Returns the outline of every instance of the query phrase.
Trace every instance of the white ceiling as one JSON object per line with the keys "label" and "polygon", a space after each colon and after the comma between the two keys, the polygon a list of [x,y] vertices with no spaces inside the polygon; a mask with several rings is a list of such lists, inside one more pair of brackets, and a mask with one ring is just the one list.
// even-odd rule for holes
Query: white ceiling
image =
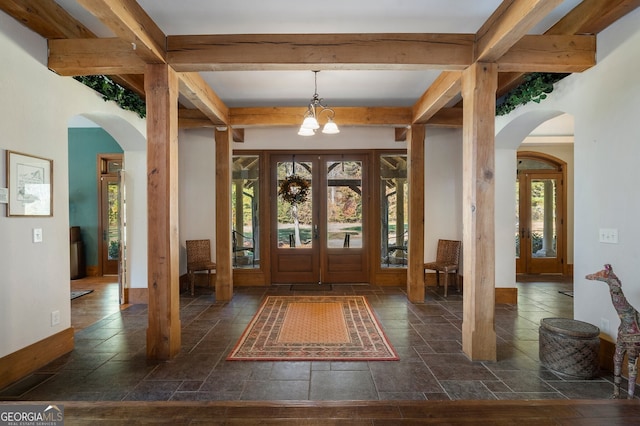
{"label": "white ceiling", "polygon": [[[360,33],[476,33],[502,1],[494,0],[327,0],[317,2],[284,0],[231,0],[227,1],[197,0],[137,0],[166,35],[207,34]],[[339,71],[327,70],[318,73],[318,93],[329,106],[412,106],[441,72],[435,70],[413,71]],[[301,106],[307,104],[314,92],[314,74],[310,71],[228,71],[202,72],[202,76],[228,107],[261,106]],[[99,37],[112,37],[112,33],[94,17],[88,13],[74,0],[55,0]],[[580,2],[580,0],[566,0],[530,33],[541,34]]]}

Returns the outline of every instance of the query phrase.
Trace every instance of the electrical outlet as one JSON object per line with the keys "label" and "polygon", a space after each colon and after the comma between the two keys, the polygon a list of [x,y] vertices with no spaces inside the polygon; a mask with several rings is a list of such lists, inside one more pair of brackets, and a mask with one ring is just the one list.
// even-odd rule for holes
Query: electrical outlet
{"label": "electrical outlet", "polygon": [[60,311],[55,311],[51,312],[51,326],[54,326],[60,324]]}
{"label": "electrical outlet", "polygon": [[604,318],[601,318],[601,321],[600,326],[601,332],[608,333],[609,331],[609,320]]}
{"label": "electrical outlet", "polygon": [[603,243],[616,244],[618,243],[618,231],[617,229],[609,228],[602,228],[600,229],[599,230],[599,242]]}
{"label": "electrical outlet", "polygon": [[34,243],[38,243],[43,241],[43,237],[42,228],[34,228],[33,231],[33,241]]}

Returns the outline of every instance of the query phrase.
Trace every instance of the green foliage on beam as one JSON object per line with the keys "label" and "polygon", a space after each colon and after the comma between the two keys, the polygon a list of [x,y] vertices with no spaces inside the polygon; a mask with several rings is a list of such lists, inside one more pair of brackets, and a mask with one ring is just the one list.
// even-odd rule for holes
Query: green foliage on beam
{"label": "green foliage on beam", "polygon": [[496,110],[496,115],[501,116],[509,113],[519,106],[532,101],[538,103],[542,100],[546,99],[548,94],[552,92],[554,87],[554,83],[569,75],[565,73],[532,73],[526,75],[522,83],[517,87],[509,92],[497,101]]}
{"label": "green foliage on beam", "polygon": [[118,84],[105,75],[94,75],[90,76],[78,76],[73,78],[96,91],[102,95],[104,101],[114,101],[122,109],[135,112],[141,118],[146,118],[146,105],[139,95],[132,91]]}

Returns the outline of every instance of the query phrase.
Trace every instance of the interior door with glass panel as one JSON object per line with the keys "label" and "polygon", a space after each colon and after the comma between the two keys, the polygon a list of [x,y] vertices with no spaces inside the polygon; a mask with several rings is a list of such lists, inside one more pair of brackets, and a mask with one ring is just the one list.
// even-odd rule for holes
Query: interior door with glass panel
{"label": "interior door with glass panel", "polygon": [[99,178],[100,182],[99,207],[99,228],[101,243],[99,249],[99,257],[100,271],[102,275],[118,275],[121,257],[122,227],[123,190],[120,176],[123,170],[123,154],[101,154],[99,160]]}
{"label": "interior door with glass panel", "polygon": [[516,273],[563,273],[563,268],[563,219],[562,202],[563,198],[562,173],[547,171],[520,171],[518,175],[516,186],[517,209],[516,250]]}
{"label": "interior door with glass panel", "polygon": [[[273,231],[271,241],[272,283],[333,283],[368,282],[368,257],[366,253],[365,219],[367,197],[362,197],[365,190],[365,155],[298,155],[272,155],[273,184],[272,209]],[[296,196],[302,192],[305,197]]]}

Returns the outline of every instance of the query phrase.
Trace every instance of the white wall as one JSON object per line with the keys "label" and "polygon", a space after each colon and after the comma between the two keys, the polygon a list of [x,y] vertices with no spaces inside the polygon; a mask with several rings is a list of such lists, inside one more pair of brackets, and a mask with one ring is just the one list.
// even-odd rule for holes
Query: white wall
{"label": "white wall", "polygon": [[432,261],[436,259],[437,239],[444,239],[462,240],[462,130],[427,127],[425,137],[425,210],[424,214],[425,228],[424,242],[425,261]]}
{"label": "white wall", "polygon": [[[622,283],[626,297],[634,307],[640,308],[640,283],[637,278],[640,255],[640,226],[638,226],[637,213],[640,209],[640,168],[637,163],[640,158],[640,133],[638,129],[638,120],[640,116],[640,85],[637,81],[640,71],[640,10],[636,10],[597,36],[597,66],[580,74],[575,74],[561,81],[550,97],[539,105],[529,105],[517,109],[509,116],[499,121],[502,125],[536,111],[563,111],[574,115],[575,129],[574,160],[575,167],[574,180],[574,317],[601,327],[602,331],[615,339],[619,320],[612,304],[605,283],[585,280],[584,275],[601,270],[604,263],[611,263]],[[601,228],[617,228],[619,235],[619,244],[599,243],[597,231]],[[608,321],[610,325],[607,330],[601,326]]]}
{"label": "white wall", "polygon": [[216,200],[215,177],[215,152],[214,129],[207,129],[185,130],[180,131],[178,137],[180,141],[178,147],[179,162],[178,166],[179,174],[179,238],[181,246],[180,267],[181,273],[186,273],[186,254],[185,241],[195,239],[210,239],[212,243],[212,258],[215,259],[216,252],[215,241]]}
{"label": "white wall", "polygon": [[[0,11],[0,52],[2,59],[0,70],[0,131],[2,137],[0,144],[0,187],[7,187],[5,150],[12,150],[53,160],[53,216],[36,218],[6,217],[6,204],[0,204],[0,322],[0,357],[9,354],[70,327],[70,280],[68,190],[68,143],[67,124],[72,116],[86,113],[104,117],[111,116],[118,117],[121,124],[127,122],[139,137],[127,137],[133,143],[145,134],[145,123],[132,113],[122,111],[112,103],[106,103],[94,92],[72,79],[58,76],[46,68],[47,48],[46,41]],[[43,229],[43,243],[31,243],[32,228]],[[61,320],[58,325],[51,326],[52,311],[60,311]]]}

